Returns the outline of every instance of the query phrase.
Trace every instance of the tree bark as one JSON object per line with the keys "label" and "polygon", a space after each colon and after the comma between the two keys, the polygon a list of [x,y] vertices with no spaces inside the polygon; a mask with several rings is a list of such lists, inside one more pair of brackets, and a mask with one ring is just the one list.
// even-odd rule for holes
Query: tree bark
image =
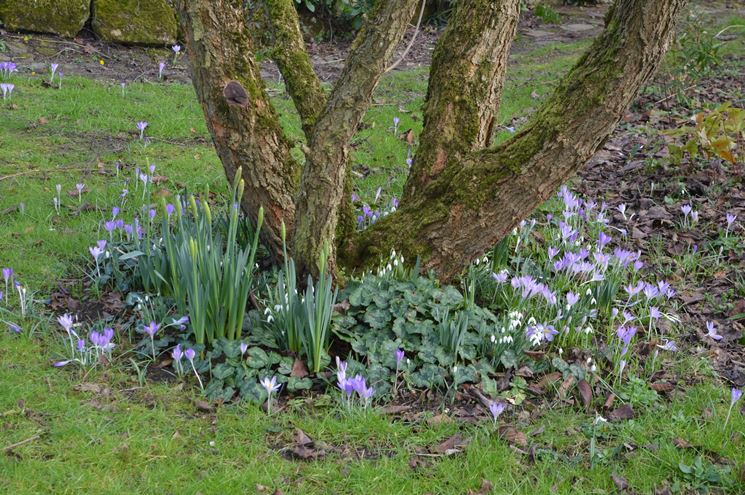
{"label": "tree bark", "polygon": [[606,28],[524,129],[511,139],[498,147],[473,152],[460,159],[451,157],[436,178],[410,196],[398,211],[359,235],[346,255],[346,263],[357,266],[386,254],[394,247],[409,256],[423,256],[423,269],[434,269],[444,281],[455,277],[473,260],[483,254],[525,218],[588,160],[611,133],[643,86],[659,65],[671,41],[675,19],[686,0],[617,0],[606,17]]}
{"label": "tree bark", "polygon": [[391,0],[378,3],[369,20],[355,40],[340,78],[334,86],[326,106],[316,121],[309,144],[297,202],[293,253],[299,272],[318,273],[317,263],[321,251],[326,243],[330,251],[331,272],[335,272],[336,234],[340,205],[349,198],[344,198],[344,184],[347,173],[349,144],[360,122],[368,108],[375,88],[418,5],[418,0]]}
{"label": "tree bark", "polygon": [[297,189],[300,168],[290,153],[291,146],[285,136],[274,108],[270,102],[255,59],[241,0],[178,0],[177,11],[190,63],[191,77],[218,154],[229,180],[233,179],[238,168],[242,166],[245,189],[241,208],[255,220],[260,206],[264,207],[265,217],[262,239],[272,254],[279,256],[282,251],[280,228],[283,221],[292,229],[295,213],[294,195]]}
{"label": "tree bark", "polygon": [[313,127],[318,116],[324,108],[326,101],[326,97],[319,80],[314,70],[302,36],[294,0],[264,0],[270,28],[270,56],[276,63],[282,75],[289,94],[300,116],[303,130],[307,138],[310,139]]}
{"label": "tree bark", "polygon": [[488,146],[492,138],[505,78],[508,55],[516,32],[519,13],[519,0],[473,0],[458,3],[445,31],[438,41],[433,57],[424,112],[424,126],[417,152],[406,187],[403,200],[407,201],[442,172],[450,159],[458,159],[468,152]]}

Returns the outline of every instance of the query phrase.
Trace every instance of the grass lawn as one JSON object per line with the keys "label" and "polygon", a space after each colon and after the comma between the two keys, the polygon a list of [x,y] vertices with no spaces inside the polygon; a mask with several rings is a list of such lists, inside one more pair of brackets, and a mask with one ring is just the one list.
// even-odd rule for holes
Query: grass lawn
{"label": "grass lawn", "polygon": [[[632,394],[636,416],[630,420],[593,425],[597,416],[557,401],[510,417],[508,422],[527,435],[527,447],[516,447],[500,438],[490,423],[473,424],[441,419],[447,404],[413,421],[391,420],[382,410],[346,413],[327,395],[290,400],[281,413],[269,416],[257,406],[231,404],[204,411],[197,387],[140,381],[125,352],[116,365],[87,372],[50,366],[60,335],[42,304],[62,280],[81,291],[88,246],[101,237],[100,226],[121,191],[122,178],[153,162],[163,179],[158,186],[164,196],[181,188],[227,192],[227,185],[190,85],[137,82],[126,87],[75,77],[66,77],[61,90],[42,87],[43,75],[16,76],[12,106],[0,104],[0,267],[11,267],[35,296],[35,307],[26,321],[0,304],[0,450],[0,494],[62,493],[145,493],[452,494],[478,493],[485,479],[494,485],[494,493],[534,494],[553,493],[614,494],[627,481],[630,492],[649,493],[665,485],[678,494],[708,489],[718,493],[745,493],[745,418],[735,410],[726,431],[723,427],[730,396],[702,352],[679,356],[675,364],[687,377],[668,398]],[[400,129],[422,130],[421,108],[426,88],[425,69],[388,74],[380,84],[374,103],[354,141],[353,165],[358,195],[370,202],[380,186],[385,200],[401,193],[406,171],[406,144],[391,129],[394,116],[401,117]],[[587,46],[587,41],[526,51],[514,56],[500,111],[503,126],[530,113]],[[295,460],[285,454],[297,427],[325,447],[326,455],[319,460]],[[299,122],[281,86],[269,87],[290,135],[300,138]],[[452,455],[430,455],[436,446],[459,432],[470,444]],[[137,121],[148,121],[149,145],[138,140]],[[56,184],[62,184],[61,216],[53,208]],[[10,321],[24,326],[20,336],[4,329]],[[80,198],[75,185],[85,184]],[[699,459],[702,467],[689,469]]]}

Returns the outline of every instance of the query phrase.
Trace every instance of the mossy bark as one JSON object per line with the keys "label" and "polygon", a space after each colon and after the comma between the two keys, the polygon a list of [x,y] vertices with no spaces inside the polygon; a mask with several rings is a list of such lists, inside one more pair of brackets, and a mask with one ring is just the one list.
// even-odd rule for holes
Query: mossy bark
{"label": "mossy bark", "polygon": [[291,147],[280,125],[277,114],[267,95],[254,54],[253,43],[247,28],[241,0],[178,0],[177,10],[189,59],[192,79],[217,151],[229,180],[233,180],[237,170],[241,166],[245,187],[241,208],[255,220],[259,207],[264,206],[265,218],[262,239],[272,253],[279,256],[281,252],[281,225],[284,221],[291,232],[295,214],[294,199],[299,177],[299,166],[290,153]]}
{"label": "mossy bark", "polygon": [[518,134],[498,147],[471,152],[462,158],[450,158],[437,177],[408,197],[399,211],[379,222],[359,236],[345,255],[344,262],[356,267],[396,247],[409,256],[422,255],[424,269],[434,269],[446,280],[456,276],[471,262],[489,249],[551,195],[572,174],[588,160],[611,133],[643,86],[659,65],[671,41],[674,21],[686,0],[617,0],[606,18],[606,28],[567,76],[562,81],[553,95]]}
{"label": "mossy bark", "polygon": [[449,160],[461,158],[465,153],[488,146],[492,138],[504,82],[509,51],[516,32],[519,13],[519,0],[474,0],[458,3],[445,31],[437,44],[433,57],[424,112],[424,126],[404,196],[404,202],[414,196],[441,172]]}
{"label": "mossy bark", "polygon": [[379,2],[353,44],[344,69],[329,96],[327,104],[317,119],[310,138],[297,203],[293,252],[300,271],[318,272],[316,264],[324,244],[328,244],[331,254],[332,270],[335,269],[336,236],[340,205],[345,201],[344,192],[350,143],[362,118],[370,105],[373,91],[386,68],[397,45],[402,38],[409,21],[413,16],[419,0],[393,0],[385,2]]}
{"label": "mossy bark", "polygon": [[270,48],[269,54],[277,65],[282,75],[289,94],[300,116],[302,125],[305,134],[309,139],[316,120],[326,102],[326,97],[319,80],[314,70],[301,33],[299,21],[294,0],[264,0],[269,27],[267,44]]}

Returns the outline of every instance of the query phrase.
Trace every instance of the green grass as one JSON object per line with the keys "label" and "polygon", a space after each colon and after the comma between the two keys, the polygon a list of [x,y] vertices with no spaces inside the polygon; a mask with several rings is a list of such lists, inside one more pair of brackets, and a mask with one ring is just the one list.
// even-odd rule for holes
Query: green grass
{"label": "green grass", "polygon": [[[219,408],[215,414],[199,412],[192,403],[195,392],[172,386],[150,384],[140,389],[133,376],[113,370],[97,371],[86,377],[49,367],[45,342],[3,335],[0,339],[0,379],[3,386],[0,403],[3,426],[0,448],[40,434],[39,438],[0,457],[5,493],[253,493],[257,484],[291,493],[317,494],[336,493],[416,493],[461,494],[479,487],[483,478],[493,482],[499,493],[548,493],[556,486],[556,493],[614,493],[611,473],[625,477],[633,488],[647,494],[664,482],[683,481],[679,462],[691,464],[698,454],[710,459],[719,456],[742,464],[745,421],[736,413],[726,433],[721,428],[728,396],[720,387],[703,383],[680,393],[672,403],[659,402],[632,421],[609,425],[602,430],[597,447],[603,457],[592,470],[588,465],[589,438],[583,433],[595,418],[570,407],[545,411],[528,425],[516,419],[518,429],[537,433],[529,439],[536,449],[535,465],[498,438],[489,424],[474,426],[411,424],[393,421],[375,412],[348,415],[318,399],[311,405],[300,399],[290,404],[286,412],[270,417],[255,407],[232,405]],[[331,445],[334,451],[321,461],[287,460],[278,449],[291,444],[293,428],[300,428],[315,440]],[[472,442],[462,454],[439,458],[417,457],[416,452],[438,444],[461,429]],[[73,389],[79,383],[98,383],[112,390],[102,395]],[[673,444],[680,437],[693,446],[682,450]],[[414,471],[409,464],[415,457],[424,463]]]}
{"label": "green grass", "polygon": [[[633,489],[646,494],[665,483],[693,485],[678,468],[681,461],[690,465],[698,454],[725,471],[724,487],[736,494],[734,471],[745,462],[745,420],[736,412],[726,433],[722,427],[729,395],[709,374],[689,377],[696,385],[681,389],[670,402],[659,400],[649,409],[638,409],[636,419],[603,427],[598,443],[599,460],[590,467],[588,430],[595,417],[569,405],[531,412],[530,416],[509,417],[535,447],[535,462],[497,437],[489,425],[392,421],[378,412],[349,415],[338,410],[329,396],[294,400],[283,413],[270,417],[256,407],[241,405],[222,406],[214,414],[197,411],[195,387],[148,383],[142,388],[134,373],[126,371],[126,356],[118,366],[84,375],[78,371],[50,367],[58,343],[56,329],[43,314],[22,322],[17,314],[0,310],[0,320],[23,323],[26,335],[14,336],[0,329],[0,449],[30,438],[30,442],[0,455],[1,492],[17,494],[54,493],[254,493],[258,484],[290,494],[429,493],[462,494],[479,488],[483,479],[491,480],[497,493],[616,493],[611,474],[625,477]],[[18,77],[12,107],[3,106],[0,133],[0,211],[23,204],[22,211],[7,211],[0,216],[0,266],[13,266],[21,279],[42,300],[61,279],[82,280],[88,245],[100,237],[98,228],[121,189],[113,167],[118,160],[127,176],[150,160],[168,180],[160,186],[166,195],[185,185],[194,190],[226,191],[226,183],[190,85],[134,84],[125,88],[68,76],[61,90],[43,89],[40,77]],[[382,81],[364,126],[354,140],[353,162],[360,196],[370,202],[377,188],[384,187],[386,198],[401,193],[405,173],[406,146],[390,129],[394,116],[401,117],[400,130],[421,131],[421,107],[426,89],[426,70],[416,70],[391,74]],[[531,112],[578,56],[587,43],[547,46],[513,56],[500,114],[501,125]],[[278,448],[290,444],[294,427],[335,448],[323,461],[287,460]],[[416,456],[460,430],[471,442],[465,452],[443,458]],[[280,87],[271,87],[287,131],[300,140],[298,120]],[[79,181],[87,185],[82,201],[95,209],[78,213],[78,198],[67,194]],[[153,142],[145,148],[137,138],[135,122],[146,119]],[[81,383],[100,383],[111,390],[106,395],[74,390]],[[63,185],[63,213],[58,218],[51,203],[58,183]],[[706,369],[694,357],[677,364],[682,369]],[[684,450],[674,446],[673,439],[683,438],[693,446]],[[422,462],[415,470],[410,464],[415,459]]]}

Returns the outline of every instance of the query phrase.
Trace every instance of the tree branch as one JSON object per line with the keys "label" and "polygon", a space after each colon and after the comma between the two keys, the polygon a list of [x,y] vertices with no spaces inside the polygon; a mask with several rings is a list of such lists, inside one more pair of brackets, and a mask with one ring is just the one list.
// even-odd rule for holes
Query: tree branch
{"label": "tree branch", "polygon": [[323,242],[329,242],[332,251],[330,259],[335,260],[335,237],[340,207],[342,200],[350,142],[371,101],[373,92],[406,28],[414,13],[419,0],[391,0],[378,3],[375,10],[353,44],[346,65],[314,127],[303,172],[297,205],[294,254],[300,269],[316,272],[316,264]]}
{"label": "tree branch", "polygon": [[404,202],[423,188],[440,173],[451,158],[457,158],[468,152],[487,146],[491,140],[505,78],[509,51],[516,32],[519,13],[519,0],[473,0],[458,3],[443,35],[438,42],[433,58],[424,112],[424,126],[416,156],[405,189]]}
{"label": "tree branch", "polygon": [[[462,159],[450,159],[436,178],[420,189],[394,214],[382,220],[360,235],[347,253],[345,264],[357,267],[366,259],[376,259],[394,247],[411,257],[422,255],[424,269],[436,269],[444,280],[453,278],[474,259],[482,255],[551,195],[563,182],[590,158],[613,130],[661,61],[671,41],[675,19],[686,0],[617,0],[606,17],[606,28],[524,129],[512,139],[495,148],[473,152]],[[411,233],[402,239],[402,232]]]}
{"label": "tree branch", "polygon": [[262,231],[262,239],[275,256],[281,253],[280,227],[283,220],[291,230],[294,220],[294,196],[300,167],[290,154],[290,145],[279,123],[279,119],[266,93],[254,55],[253,44],[248,32],[241,0],[178,0],[177,12],[185,43],[193,83],[217,151],[229,180],[233,180],[236,171],[242,166],[245,191],[242,201],[242,209],[255,220],[260,205],[265,208],[265,227]]}
{"label": "tree branch", "polygon": [[277,65],[283,77],[289,94],[300,116],[304,133],[310,139],[313,127],[326,102],[326,97],[319,80],[314,70],[302,36],[294,0],[265,0],[267,15],[271,29],[272,41],[270,55]]}

